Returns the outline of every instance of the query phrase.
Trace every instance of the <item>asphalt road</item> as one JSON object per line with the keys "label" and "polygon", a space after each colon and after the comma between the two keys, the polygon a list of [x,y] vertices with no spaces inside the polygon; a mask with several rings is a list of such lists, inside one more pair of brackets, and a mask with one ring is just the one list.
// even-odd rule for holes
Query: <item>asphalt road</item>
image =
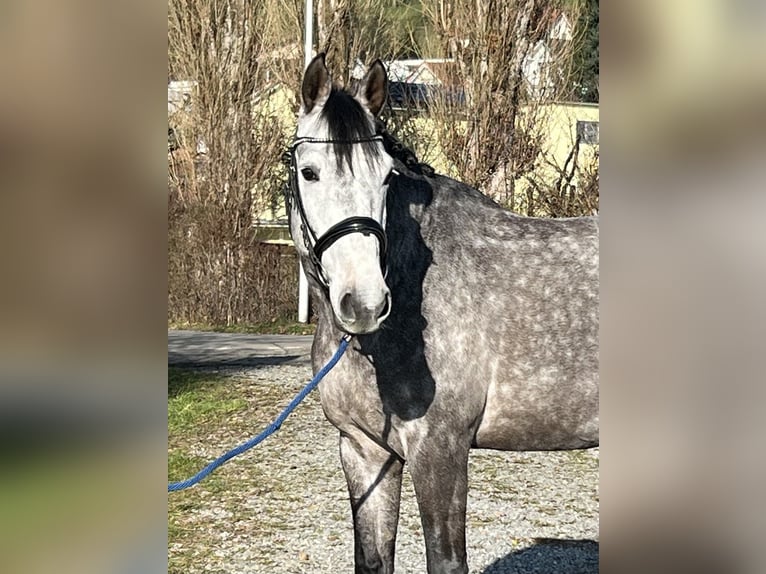
{"label": "asphalt road", "polygon": [[310,365],[310,355],[313,335],[259,335],[232,333],[203,332],[182,330],[168,330],[168,364],[172,366],[223,368],[232,368],[287,364],[298,365]]}

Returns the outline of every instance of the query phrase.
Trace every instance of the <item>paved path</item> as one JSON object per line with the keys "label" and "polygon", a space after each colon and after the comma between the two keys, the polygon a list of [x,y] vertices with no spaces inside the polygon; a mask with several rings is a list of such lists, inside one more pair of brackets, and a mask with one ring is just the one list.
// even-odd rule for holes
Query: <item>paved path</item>
{"label": "paved path", "polygon": [[259,335],[232,333],[205,332],[181,330],[168,330],[168,364],[173,366],[214,367],[243,367],[286,364],[303,365],[310,365],[310,354],[313,335]]}

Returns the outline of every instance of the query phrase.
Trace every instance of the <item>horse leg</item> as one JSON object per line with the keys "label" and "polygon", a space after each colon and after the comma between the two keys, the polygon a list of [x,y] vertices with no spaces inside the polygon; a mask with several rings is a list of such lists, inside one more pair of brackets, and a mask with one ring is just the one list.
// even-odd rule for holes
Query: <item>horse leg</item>
{"label": "horse leg", "polygon": [[413,481],[425,538],[428,574],[468,574],[465,537],[467,490],[468,447],[463,448],[455,445],[451,448],[447,448],[447,441],[431,437],[430,447],[414,449],[417,455],[407,460]]}
{"label": "horse leg", "polygon": [[394,572],[394,557],[400,499],[402,470],[403,462],[399,457],[376,444],[364,435],[354,437],[341,432],[340,451],[342,466],[347,480],[351,503],[354,524],[355,558],[355,574],[389,574]]}

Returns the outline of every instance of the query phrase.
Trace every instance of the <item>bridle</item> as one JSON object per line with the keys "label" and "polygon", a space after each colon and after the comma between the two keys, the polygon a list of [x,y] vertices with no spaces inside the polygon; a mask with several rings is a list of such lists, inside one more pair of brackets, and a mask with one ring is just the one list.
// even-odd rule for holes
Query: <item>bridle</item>
{"label": "bridle", "polygon": [[[296,138],[282,156],[283,161],[288,167],[289,175],[284,189],[285,205],[292,236],[292,209],[294,205],[300,219],[300,228],[303,241],[316,272],[311,273],[324,289],[329,289],[329,281],[321,262],[322,255],[328,248],[341,238],[352,233],[360,233],[366,236],[372,235],[377,238],[379,246],[379,256],[381,269],[385,277],[387,270],[387,239],[385,231],[379,222],[369,217],[359,216],[351,216],[333,225],[321,236],[317,237],[309,222],[302,202],[298,180],[296,153],[298,146],[305,143],[342,144],[356,144],[383,140],[381,135],[351,140],[320,139],[307,137]],[[392,169],[384,180],[383,185],[387,185],[392,175],[397,174],[396,170]]]}

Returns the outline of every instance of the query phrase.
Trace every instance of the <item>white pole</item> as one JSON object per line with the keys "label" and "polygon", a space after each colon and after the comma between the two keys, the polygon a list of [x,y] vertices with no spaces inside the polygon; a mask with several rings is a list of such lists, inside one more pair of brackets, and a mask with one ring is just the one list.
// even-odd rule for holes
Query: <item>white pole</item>
{"label": "white pole", "polygon": [[304,30],[304,70],[307,68],[312,58],[313,44],[313,0],[306,0],[305,5]]}
{"label": "white pole", "polygon": [[308,284],[303,267],[302,263],[299,258],[299,286],[298,319],[300,323],[308,323],[309,319],[309,301]]}
{"label": "white pole", "polygon": [[[313,38],[313,0],[305,0],[304,23],[304,70],[307,68],[312,58]],[[309,319],[309,299],[308,284],[302,264],[299,258],[299,286],[298,319],[300,323],[308,323]]]}

